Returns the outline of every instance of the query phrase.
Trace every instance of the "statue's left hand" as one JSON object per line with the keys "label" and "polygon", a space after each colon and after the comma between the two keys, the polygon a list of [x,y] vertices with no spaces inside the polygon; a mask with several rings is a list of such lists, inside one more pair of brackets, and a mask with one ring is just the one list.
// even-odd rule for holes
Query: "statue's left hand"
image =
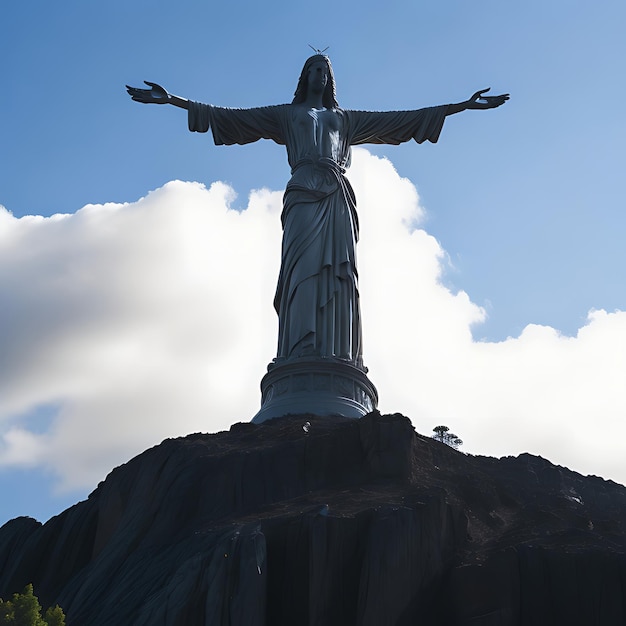
{"label": "statue's left hand", "polygon": [[151,88],[149,89],[142,89],[133,87],[126,85],[127,91],[133,100],[138,102],[145,103],[167,104],[170,103],[170,97],[167,91],[161,86],[155,83],[145,81],[143,82]]}
{"label": "statue's left hand", "polygon": [[488,88],[475,92],[467,102],[467,109],[489,109],[498,107],[505,103],[510,98],[509,94],[504,94],[496,96],[486,96],[482,95],[491,90]]}

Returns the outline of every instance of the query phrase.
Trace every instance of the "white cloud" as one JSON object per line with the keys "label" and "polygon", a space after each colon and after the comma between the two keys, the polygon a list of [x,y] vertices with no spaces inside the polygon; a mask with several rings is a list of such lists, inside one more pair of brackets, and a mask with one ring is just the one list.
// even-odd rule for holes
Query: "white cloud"
{"label": "white cloud", "polygon": [[[115,465],[169,436],[228,428],[232,422],[250,420],[260,406],[259,382],[275,350],[277,324],[272,304],[280,257],[280,192],[253,192],[247,210],[240,213],[229,208],[234,191],[219,182],[210,187],[175,181],[134,203],[86,207],[72,215],[15,218],[0,208],[0,290],[4,295],[0,313],[0,467],[37,466],[56,472],[64,489],[92,487]],[[496,343],[473,341],[472,330],[486,315],[464,292],[452,293],[440,281],[447,257],[435,238],[416,228],[424,214],[413,184],[397,176],[391,164],[356,149],[350,176],[358,196],[362,238],[359,251],[366,363],[381,396],[380,410],[408,414],[419,430],[428,434],[434,425],[445,422],[464,439],[467,451],[500,456],[528,451],[585,473],[595,473],[626,483],[620,444],[625,434],[626,312],[593,311],[576,337],[564,337],[552,328],[528,325],[519,337]],[[26,417],[41,405],[54,405],[58,410],[47,429],[31,432]]]}

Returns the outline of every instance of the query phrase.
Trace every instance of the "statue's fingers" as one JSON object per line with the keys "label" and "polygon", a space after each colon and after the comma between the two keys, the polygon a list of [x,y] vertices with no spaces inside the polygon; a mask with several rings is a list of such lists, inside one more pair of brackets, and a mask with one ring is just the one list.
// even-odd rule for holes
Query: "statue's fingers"
{"label": "statue's fingers", "polygon": [[138,94],[148,94],[152,91],[151,90],[147,89],[131,87],[132,86],[127,86],[127,89],[129,93]]}
{"label": "statue's fingers", "polygon": [[150,91],[145,90],[141,90],[131,94],[131,98],[136,101],[141,102],[149,102],[153,101]]}
{"label": "statue's fingers", "polygon": [[475,101],[479,99],[484,99],[484,98],[483,94],[490,90],[489,89],[488,87],[487,89],[483,89],[476,92],[472,95],[471,100]]}
{"label": "statue's fingers", "polygon": [[159,92],[165,92],[165,89],[160,85],[156,83],[145,81],[144,81],[146,84],[150,86],[152,90],[155,90]]}
{"label": "statue's fingers", "polygon": [[164,90],[161,86],[156,83],[145,81],[143,82],[152,88],[148,91],[152,91],[163,92]]}

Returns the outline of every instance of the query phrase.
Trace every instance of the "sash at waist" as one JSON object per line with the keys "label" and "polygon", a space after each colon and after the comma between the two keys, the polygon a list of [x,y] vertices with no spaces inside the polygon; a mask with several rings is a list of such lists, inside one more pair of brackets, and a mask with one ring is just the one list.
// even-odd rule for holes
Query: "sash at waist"
{"label": "sash at waist", "polygon": [[295,164],[292,169],[292,175],[286,187],[285,201],[290,192],[304,193],[312,202],[330,195],[341,189],[349,188],[349,184],[344,175],[345,169],[330,158],[323,157],[318,159],[308,158],[302,159]]}
{"label": "sash at waist", "polygon": [[291,171],[292,177],[298,169],[306,166],[310,166],[330,169],[338,176],[345,174],[346,170],[330,157],[320,157],[315,159],[308,157],[300,160],[292,167]]}
{"label": "sash at waist", "polygon": [[354,192],[348,180],[344,175],[345,169],[329,157],[322,157],[318,159],[307,158],[299,161],[292,167],[292,176],[286,187],[283,203],[282,222],[284,227],[287,216],[293,206],[302,203],[310,203],[321,202],[333,195],[338,194],[336,208],[343,206],[350,215],[355,241],[358,240],[358,218],[356,212],[356,201]]}

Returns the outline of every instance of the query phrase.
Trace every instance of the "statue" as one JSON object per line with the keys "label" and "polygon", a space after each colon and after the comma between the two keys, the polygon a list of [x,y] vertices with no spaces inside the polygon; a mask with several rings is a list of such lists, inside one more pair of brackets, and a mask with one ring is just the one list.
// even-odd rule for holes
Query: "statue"
{"label": "statue", "polygon": [[[468,109],[488,109],[500,106],[509,98],[508,94],[484,96],[489,89],[478,91],[464,102],[408,111],[375,112],[340,109],[336,97],[335,80],[329,58],[319,52],[307,59],[300,76],[293,101],[287,104],[246,109],[230,109],[195,102],[170,94],[158,84],[145,81],[149,89],[126,87],[133,100],[141,103],[170,104],[187,110],[189,130],[197,132],[211,131],[216,145],[246,144],[262,139],[270,139],[286,147],[291,176],[284,193],[282,219],[283,233],[281,265],[274,304],[279,320],[277,357],[268,369],[295,362],[331,362],[350,365],[365,374],[367,370],[363,367],[360,309],[355,249],[359,231],[354,191],[344,175],[350,164],[351,146],[370,143],[395,145],[414,139],[417,143],[437,141],[446,117]],[[372,384],[364,392],[366,410],[375,407],[377,396]]]}

